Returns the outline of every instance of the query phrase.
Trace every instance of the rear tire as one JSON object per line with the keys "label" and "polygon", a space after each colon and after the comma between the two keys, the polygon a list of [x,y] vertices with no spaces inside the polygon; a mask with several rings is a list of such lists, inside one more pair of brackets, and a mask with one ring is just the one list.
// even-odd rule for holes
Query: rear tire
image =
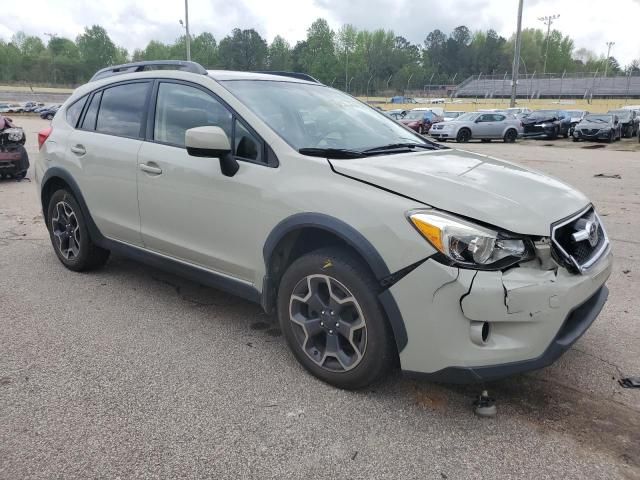
{"label": "rear tire", "polygon": [[46,220],[53,248],[61,263],[67,268],[74,271],[86,271],[98,268],[104,265],[109,257],[110,251],[97,246],[93,242],[90,237],[86,220],[79,205],[73,195],[65,189],[56,191],[51,197],[48,204]]}
{"label": "rear tire", "polygon": [[338,248],[325,248],[307,254],[294,261],[285,272],[280,282],[278,294],[278,317],[284,336],[295,357],[306,370],[323,381],[341,389],[360,389],[382,379],[397,358],[392,332],[377,298],[380,287],[366,266],[346,249]]}

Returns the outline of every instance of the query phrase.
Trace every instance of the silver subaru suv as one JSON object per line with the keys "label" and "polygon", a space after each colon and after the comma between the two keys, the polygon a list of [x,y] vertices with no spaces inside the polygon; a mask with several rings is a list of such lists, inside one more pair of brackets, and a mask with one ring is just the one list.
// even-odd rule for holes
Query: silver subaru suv
{"label": "silver subaru suv", "polygon": [[79,272],[103,266],[113,251],[259,303],[266,312],[276,315],[293,355],[310,373],[337,387],[352,389],[372,384],[393,367],[439,381],[460,383],[486,381],[550,365],[588,329],[607,299],[612,257],[607,234],[593,206],[582,193],[555,179],[500,160],[434,144],[367,105],[304,74],[209,71],[192,62],[166,61],[128,64],[101,70],[64,103],[48,128],[39,134],[41,152],[35,170],[44,215],[55,253],[65,267]]}

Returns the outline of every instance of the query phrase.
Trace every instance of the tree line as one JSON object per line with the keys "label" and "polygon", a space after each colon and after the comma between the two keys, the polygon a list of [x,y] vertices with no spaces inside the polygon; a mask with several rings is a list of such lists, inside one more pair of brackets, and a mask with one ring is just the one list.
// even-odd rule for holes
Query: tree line
{"label": "tree line", "polygon": [[[358,94],[422,89],[428,86],[459,83],[472,74],[499,75],[510,74],[514,48],[514,37],[505,38],[493,30],[471,31],[467,26],[459,26],[449,33],[436,29],[427,34],[422,44],[415,44],[389,30],[363,30],[347,24],[335,32],[324,19],[317,19],[308,29],[306,38],[292,45],[281,36],[276,36],[270,44],[254,29],[234,29],[230,34],[218,41],[208,31],[191,36],[191,58],[207,68],[255,71],[280,70],[306,72],[324,83]],[[84,82],[101,67],[132,61],[187,58],[184,35],[169,44],[153,40],[144,48],[130,52],[114,43],[103,26],[96,25],[86,28],[75,40],[51,35],[46,43],[39,37],[17,33],[8,42],[0,38],[0,82],[12,83],[76,85]],[[573,40],[556,29],[551,32],[547,43],[546,32],[539,29],[525,29],[522,33],[520,74],[541,74],[546,53],[546,72],[593,72],[607,70],[611,75],[623,72],[640,72],[640,62],[636,60],[623,68],[613,56],[607,59],[586,49],[576,49]]]}

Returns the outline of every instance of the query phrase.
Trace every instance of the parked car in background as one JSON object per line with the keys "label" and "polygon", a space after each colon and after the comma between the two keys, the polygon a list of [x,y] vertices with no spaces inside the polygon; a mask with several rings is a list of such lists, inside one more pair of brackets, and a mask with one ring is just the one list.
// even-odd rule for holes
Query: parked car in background
{"label": "parked car in background", "polygon": [[516,118],[520,118],[520,116],[525,117],[523,116],[529,115],[532,111],[530,108],[526,107],[513,107],[501,110],[509,114],[516,116]]}
{"label": "parked car in background", "polygon": [[414,98],[401,96],[395,96],[390,99],[390,103],[397,104],[416,104],[417,102]]}
{"label": "parked car in background", "polygon": [[8,108],[7,113],[23,113],[24,111],[24,107],[22,104],[16,103],[10,103],[9,105],[8,103]]}
{"label": "parked car in background", "polygon": [[620,109],[618,110],[611,110],[607,113],[617,116],[620,124],[620,128],[622,133],[622,137],[629,138],[635,137],[638,133],[640,122],[640,118],[635,110],[627,109]]}
{"label": "parked car in background", "polygon": [[40,111],[40,117],[47,120],[52,120],[61,105],[54,105]]}
{"label": "parked car in background", "polygon": [[26,136],[22,128],[16,126],[10,118],[0,115],[0,178],[4,179],[10,177],[18,180],[24,178],[30,165],[27,151],[24,147],[26,140]]}
{"label": "parked car in background", "polygon": [[544,137],[554,139],[561,135],[568,139],[571,125],[571,119],[568,112],[560,110],[538,110],[532,112],[525,117],[521,119],[525,137]]}
{"label": "parked car in background", "polygon": [[621,129],[621,125],[616,114],[588,114],[575,127],[572,136],[574,143],[583,140],[605,140],[611,143],[622,137]]}
{"label": "parked car in background", "polygon": [[442,115],[444,123],[445,122],[450,121],[455,119],[464,114],[466,112],[462,111],[444,111]]}
{"label": "parked car in background", "polygon": [[400,120],[406,115],[407,111],[408,110],[398,109],[390,109],[392,110],[383,111],[386,115],[394,119],[395,120]]}
{"label": "parked car in background", "polygon": [[569,114],[570,118],[570,137],[573,133],[573,131],[574,127],[590,112],[583,110],[568,110],[567,113]]}
{"label": "parked car in background", "polygon": [[443,122],[443,118],[429,109],[418,109],[409,110],[404,117],[399,122],[412,129],[420,134],[426,134],[434,123]]}
{"label": "parked car in background", "polygon": [[429,135],[433,138],[443,141],[454,139],[458,142],[463,143],[467,142],[472,139],[479,139],[483,141],[490,141],[494,139],[501,139],[509,143],[515,142],[518,137],[522,135],[522,127],[521,122],[512,115],[501,113],[493,113],[472,112],[466,113],[451,121],[434,124],[429,131]]}
{"label": "parked car in background", "polygon": [[44,105],[44,103],[38,102],[27,102],[23,104],[23,108],[25,112],[33,112],[36,108],[45,106]]}

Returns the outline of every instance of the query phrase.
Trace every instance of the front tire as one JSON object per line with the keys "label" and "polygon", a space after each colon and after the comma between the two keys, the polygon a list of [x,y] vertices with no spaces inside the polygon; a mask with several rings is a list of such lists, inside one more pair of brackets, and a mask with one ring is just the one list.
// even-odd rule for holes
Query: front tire
{"label": "front tire", "polygon": [[466,143],[470,140],[471,136],[471,132],[470,130],[466,128],[462,128],[458,133],[456,137],[456,142],[461,143]]}
{"label": "front tire", "polygon": [[62,264],[67,268],[74,271],[86,271],[98,268],[105,264],[108,259],[110,252],[94,244],[89,235],[86,220],[74,196],[66,190],[62,189],[56,191],[50,198],[47,210],[47,225],[54,250]]}
{"label": "front tire", "polygon": [[505,133],[504,140],[505,143],[514,143],[516,140],[518,135],[516,130],[512,129],[510,129]]}
{"label": "front tire", "polygon": [[339,248],[328,248],[315,251],[296,259],[286,271],[281,280],[278,293],[278,316],[283,333],[295,357],[307,371],[325,382],[342,389],[359,389],[380,380],[394,363],[397,355],[392,340],[393,336],[377,297],[380,287],[363,262],[346,250]]}

